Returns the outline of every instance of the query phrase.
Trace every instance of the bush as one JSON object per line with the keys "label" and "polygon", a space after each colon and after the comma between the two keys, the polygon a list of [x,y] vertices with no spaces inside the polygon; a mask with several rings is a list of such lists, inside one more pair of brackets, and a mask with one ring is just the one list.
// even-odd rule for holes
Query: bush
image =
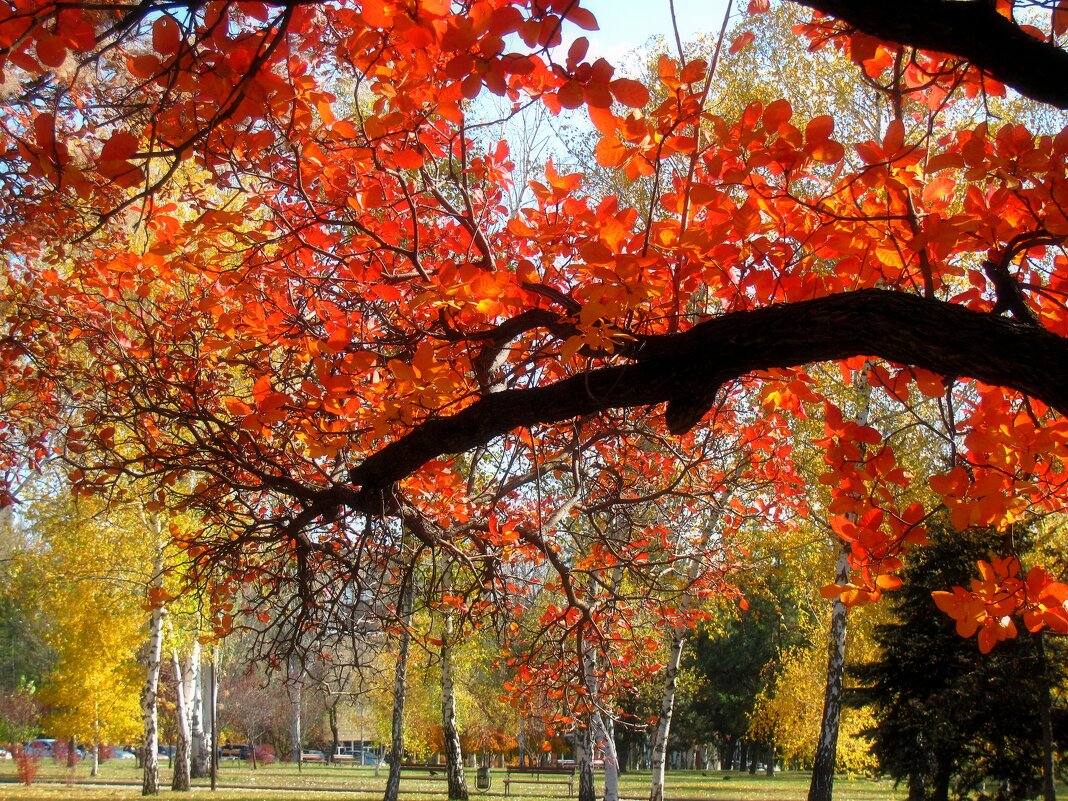
{"label": "bush", "polygon": [[260,744],[255,746],[255,757],[257,762],[263,764],[272,764],[278,760],[273,746],[269,744]]}
{"label": "bush", "polygon": [[18,781],[28,786],[32,785],[40,769],[39,758],[29,754],[20,746],[16,748],[14,756]]}

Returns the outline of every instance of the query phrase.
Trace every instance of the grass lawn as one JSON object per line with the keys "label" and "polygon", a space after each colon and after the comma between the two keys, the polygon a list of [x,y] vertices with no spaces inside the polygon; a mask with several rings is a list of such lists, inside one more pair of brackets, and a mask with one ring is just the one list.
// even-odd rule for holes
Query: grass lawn
{"label": "grass lawn", "polygon": [[[249,801],[266,798],[275,801],[346,799],[370,801],[381,798],[385,782],[385,769],[376,777],[371,767],[305,765],[299,774],[295,766],[286,764],[263,767],[255,771],[243,763],[225,762],[220,766],[219,789],[213,794],[205,782],[197,781],[191,793],[162,792],[160,797],[196,801]],[[40,781],[30,788],[13,784],[14,768],[10,762],[0,764],[0,800],[70,799],[74,801],[108,801],[140,798],[140,774],[132,760],[102,764],[99,784],[89,784],[88,766],[83,764],[71,771],[48,760],[41,763]],[[667,801],[706,799],[713,801],[804,801],[808,787],[808,774],[787,772],[771,777],[713,771],[671,771],[667,778]],[[901,801],[906,795],[904,786],[896,793],[890,782],[838,777],[835,795],[836,801]],[[445,800],[445,782],[405,778],[401,787],[402,801]],[[541,789],[535,784],[513,785],[510,797],[525,801],[543,801],[567,797],[567,786],[551,785]],[[621,794],[624,799],[647,799],[649,772],[625,774],[621,780]],[[484,794],[475,790],[473,770],[468,778],[472,801],[481,798],[503,798],[503,770],[493,770],[493,788]],[[170,775],[164,760],[161,772],[161,787],[169,787]],[[134,786],[110,786],[107,782]]]}

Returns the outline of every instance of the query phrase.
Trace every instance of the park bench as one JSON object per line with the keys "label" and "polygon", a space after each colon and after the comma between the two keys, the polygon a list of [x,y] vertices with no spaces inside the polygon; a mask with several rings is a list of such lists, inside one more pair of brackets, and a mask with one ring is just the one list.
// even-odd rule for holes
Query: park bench
{"label": "park bench", "polygon": [[532,766],[528,767],[512,766],[507,766],[504,782],[505,797],[509,796],[511,784],[568,785],[568,797],[574,796],[574,786],[575,766],[544,767]]}
{"label": "park bench", "polygon": [[351,754],[337,753],[331,758],[332,764],[345,765],[356,764],[356,758]]}
{"label": "park bench", "polygon": [[400,765],[400,775],[402,779],[407,778],[415,778],[426,781],[447,781],[446,765],[406,762]]}

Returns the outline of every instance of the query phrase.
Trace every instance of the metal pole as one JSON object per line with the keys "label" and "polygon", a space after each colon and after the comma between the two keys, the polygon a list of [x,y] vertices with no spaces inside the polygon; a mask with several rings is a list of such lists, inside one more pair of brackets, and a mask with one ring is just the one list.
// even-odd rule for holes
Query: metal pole
{"label": "metal pole", "polygon": [[211,729],[210,746],[211,750],[210,763],[210,783],[211,791],[217,791],[218,745],[217,718],[217,682],[216,671],[217,649],[213,647],[212,652],[210,679],[210,709]]}

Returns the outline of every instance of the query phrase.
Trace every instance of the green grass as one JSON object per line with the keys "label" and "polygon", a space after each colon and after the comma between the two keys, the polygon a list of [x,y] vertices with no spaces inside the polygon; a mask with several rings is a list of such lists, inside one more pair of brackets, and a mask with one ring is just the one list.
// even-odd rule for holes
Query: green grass
{"label": "green grass", "polygon": [[[249,801],[256,798],[274,801],[325,801],[332,799],[371,801],[381,798],[387,773],[383,769],[376,778],[373,768],[346,766],[304,766],[300,774],[294,765],[274,765],[254,771],[243,763],[227,762],[220,765],[219,790],[213,794],[205,781],[196,781],[190,793],[161,792],[160,798],[185,799],[189,801]],[[713,771],[674,771],[667,773],[667,800],[699,799],[711,801],[803,801],[808,791],[808,774],[788,772],[771,777]],[[88,768],[84,763],[71,771],[48,760],[41,764],[40,781],[31,787],[0,783],[0,800],[70,799],[74,801],[109,801],[140,798],[140,772],[131,761],[102,764],[100,782],[125,782],[136,786],[89,785]],[[903,787],[896,792],[890,782],[839,777],[836,782],[835,801],[901,801],[906,795]],[[405,778],[402,784],[402,801],[444,801],[445,782]],[[511,797],[524,801],[546,801],[566,797],[566,786],[523,784],[512,787]],[[626,773],[620,780],[623,799],[644,799],[648,793],[649,772]],[[494,770],[492,790],[484,794],[474,790],[473,770],[468,778],[472,801],[482,798],[503,798],[503,770]],[[14,780],[14,767],[9,763],[0,763],[0,782]],[[163,762],[160,787],[169,787],[170,773]]]}

